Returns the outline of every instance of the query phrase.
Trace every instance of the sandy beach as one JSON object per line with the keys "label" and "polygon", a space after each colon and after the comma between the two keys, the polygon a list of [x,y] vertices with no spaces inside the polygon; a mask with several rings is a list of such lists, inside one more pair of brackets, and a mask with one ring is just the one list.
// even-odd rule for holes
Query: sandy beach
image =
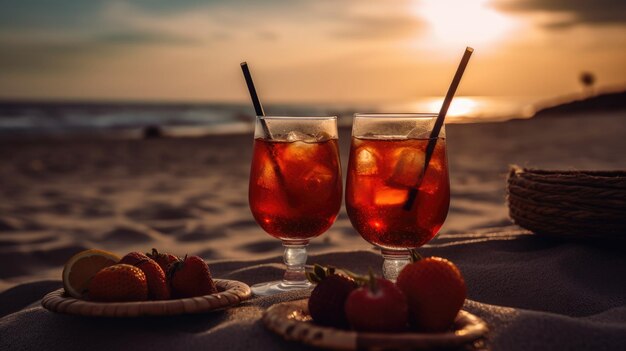
{"label": "sandy beach", "polygon": [[[0,140],[0,292],[21,283],[46,279],[58,280],[64,263],[70,256],[84,249],[95,247],[123,254],[132,250],[146,251],[155,247],[177,254],[199,254],[210,263],[227,259],[252,260],[281,255],[282,250],[279,242],[263,232],[253,220],[247,201],[248,175],[251,156],[252,136],[239,134],[192,138],[168,138],[144,140],[95,139],[89,138]],[[526,167],[558,169],[626,169],[626,136],[625,112],[608,114],[585,115],[478,124],[455,124],[446,126],[452,194],[450,212],[441,233],[460,233],[510,224],[505,199],[505,181],[509,165],[516,164]],[[318,253],[340,250],[372,250],[371,246],[355,232],[343,209],[330,231],[311,241],[310,253]],[[350,129],[341,129],[340,134],[341,157],[345,176],[350,136]]]}
{"label": "sandy beach", "polygon": [[[0,2],[0,244],[0,350],[314,350],[321,346],[342,350],[393,349],[398,341],[403,348],[524,351],[529,350],[622,350],[626,344],[626,239],[626,1],[431,0],[383,2],[347,1],[70,1]],[[256,284],[276,281],[285,275],[285,262],[302,264],[303,251],[295,248],[285,255],[280,240],[266,233],[251,214],[248,195],[253,149],[256,116],[337,116],[342,180],[321,162],[301,168],[304,143],[256,148],[252,196],[256,219],[277,236],[301,236],[314,226],[331,227],[309,242],[307,265],[331,266],[358,274],[394,277],[395,265],[353,228],[344,203],[334,219],[340,200],[345,198],[354,114],[433,113],[445,120],[450,192],[449,210],[440,142],[365,140],[353,154],[359,161],[350,175],[350,213],[361,233],[380,245],[420,246],[417,251],[425,260],[407,266],[393,293],[393,282],[376,282],[346,298],[349,284],[336,277],[317,289],[293,289],[265,297]],[[161,301],[168,293],[146,272],[147,295],[138,279],[128,281],[119,270],[141,276],[136,267],[115,267],[93,276],[85,264],[66,263],[78,253],[96,248],[124,256],[133,251],[151,252],[153,248],[179,256],[198,256],[166,276],[173,299]],[[386,122],[369,117],[358,137],[399,136],[396,127],[422,139],[421,123],[394,120],[393,131],[377,129]],[[346,314],[351,330],[318,329],[314,296],[320,296],[322,309]],[[98,303],[133,287],[136,303]],[[88,279],[86,301],[75,301],[74,280]],[[263,125],[263,134],[271,138],[299,131],[292,124],[278,131]],[[217,294],[180,298],[213,292],[202,259],[220,286]],[[179,281],[200,286],[202,292],[181,291]],[[106,253],[81,262],[117,261]],[[335,152],[315,154],[336,166]],[[291,224],[289,211],[310,214]],[[421,238],[433,238],[426,243],[414,241],[416,224]],[[239,285],[237,297],[225,287]],[[313,132],[318,141],[325,139],[321,131]],[[429,152],[406,152],[417,146]],[[313,295],[313,309],[305,308]]]}

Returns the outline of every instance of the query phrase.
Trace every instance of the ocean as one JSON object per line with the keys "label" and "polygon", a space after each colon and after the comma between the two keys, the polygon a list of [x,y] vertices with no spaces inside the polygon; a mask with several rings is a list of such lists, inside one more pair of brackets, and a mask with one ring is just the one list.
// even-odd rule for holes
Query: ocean
{"label": "ocean", "polygon": [[[197,136],[210,134],[247,133],[253,129],[254,111],[250,103],[167,103],[145,102],[89,102],[67,101],[0,101],[0,138],[35,136],[48,136],[93,135],[128,138],[142,137],[147,129],[157,130],[161,134],[171,136]],[[340,125],[350,125],[354,112],[438,112],[443,97],[425,97],[414,101],[379,104],[270,104],[265,106],[266,115],[310,116],[315,115],[337,115]],[[534,103],[538,100],[528,97],[505,97],[461,96],[454,99],[447,118],[447,123],[469,123],[502,121],[514,118],[529,118],[534,111]]]}

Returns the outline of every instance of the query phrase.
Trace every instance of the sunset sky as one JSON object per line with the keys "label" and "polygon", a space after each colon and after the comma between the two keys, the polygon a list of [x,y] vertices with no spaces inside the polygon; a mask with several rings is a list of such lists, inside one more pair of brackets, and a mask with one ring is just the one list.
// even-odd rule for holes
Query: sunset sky
{"label": "sunset sky", "polygon": [[410,1],[298,0],[245,1],[241,0],[206,1],[196,0],[56,0],[0,0],[0,98],[140,100],[171,101],[248,101],[239,65],[239,61],[248,61],[262,97],[269,102],[359,102],[403,101],[420,96],[444,95],[465,46],[473,46],[475,51],[459,91],[460,95],[555,97],[580,91],[579,74],[585,70],[594,72],[599,87],[626,87],[626,0],[416,0]]}

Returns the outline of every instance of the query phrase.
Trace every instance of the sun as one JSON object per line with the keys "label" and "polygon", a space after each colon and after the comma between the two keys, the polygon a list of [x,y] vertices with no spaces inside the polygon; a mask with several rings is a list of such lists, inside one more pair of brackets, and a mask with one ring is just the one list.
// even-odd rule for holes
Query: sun
{"label": "sun", "polygon": [[413,12],[428,24],[428,39],[441,46],[452,46],[456,47],[468,45],[476,47],[486,46],[507,37],[516,26],[516,21],[492,8],[489,4],[490,0],[420,0],[413,6]]}
{"label": "sun", "polygon": [[[475,99],[468,97],[457,97],[453,99],[451,104],[448,110],[447,116],[452,117],[465,117],[470,116],[475,113],[478,107],[478,103]],[[443,98],[433,98],[428,103],[428,111],[439,111],[443,102]]]}

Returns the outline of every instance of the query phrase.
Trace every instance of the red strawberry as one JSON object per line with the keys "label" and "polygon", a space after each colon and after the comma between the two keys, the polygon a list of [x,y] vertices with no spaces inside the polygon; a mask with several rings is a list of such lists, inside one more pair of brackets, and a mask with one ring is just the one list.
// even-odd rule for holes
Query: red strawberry
{"label": "red strawberry", "polygon": [[314,321],[320,324],[335,327],[344,328],[348,328],[348,323],[345,313],[345,303],[350,293],[358,287],[354,279],[340,274],[336,274],[334,267],[325,268],[316,264],[313,272],[307,272],[307,276],[311,282],[317,283],[317,286],[314,288],[308,301],[308,306],[309,312]]}
{"label": "red strawberry", "polygon": [[173,295],[180,298],[200,296],[216,293],[218,291],[212,277],[208,266],[204,260],[197,256],[184,257],[184,259],[180,259],[172,264],[168,273],[170,278],[170,282]]}
{"label": "red strawberry", "polygon": [[125,264],[117,264],[101,269],[92,279],[89,285],[89,297],[96,301],[120,302],[123,301],[142,301],[147,299],[148,291],[148,287],[146,277],[142,270],[131,265]]}
{"label": "red strawberry", "polygon": [[422,259],[418,256],[414,256],[416,261],[404,267],[397,279],[397,286],[403,291],[407,298],[412,320],[418,328],[430,331],[444,331],[450,328],[463,304],[466,297],[466,286],[463,278],[458,268],[451,262],[443,258],[433,257]]}
{"label": "red strawberry", "polygon": [[170,265],[175,262],[179,259],[177,256],[167,253],[160,253],[157,249],[153,248],[151,253],[146,253],[147,256],[158,263],[161,268],[162,268],[164,272],[168,272],[169,268]]}
{"label": "red strawberry", "polygon": [[345,305],[345,310],[347,318],[350,324],[355,330],[371,332],[399,332],[405,330],[408,324],[408,308],[405,296],[391,281],[381,278],[376,278],[370,271],[370,279],[367,285],[353,291],[349,296]]}
{"label": "red strawberry", "polygon": [[170,298],[170,293],[165,274],[159,265],[159,264],[142,253],[138,252],[131,252],[122,258],[119,263],[132,265],[142,270],[147,279],[149,295],[148,298],[155,300],[165,300]]}

